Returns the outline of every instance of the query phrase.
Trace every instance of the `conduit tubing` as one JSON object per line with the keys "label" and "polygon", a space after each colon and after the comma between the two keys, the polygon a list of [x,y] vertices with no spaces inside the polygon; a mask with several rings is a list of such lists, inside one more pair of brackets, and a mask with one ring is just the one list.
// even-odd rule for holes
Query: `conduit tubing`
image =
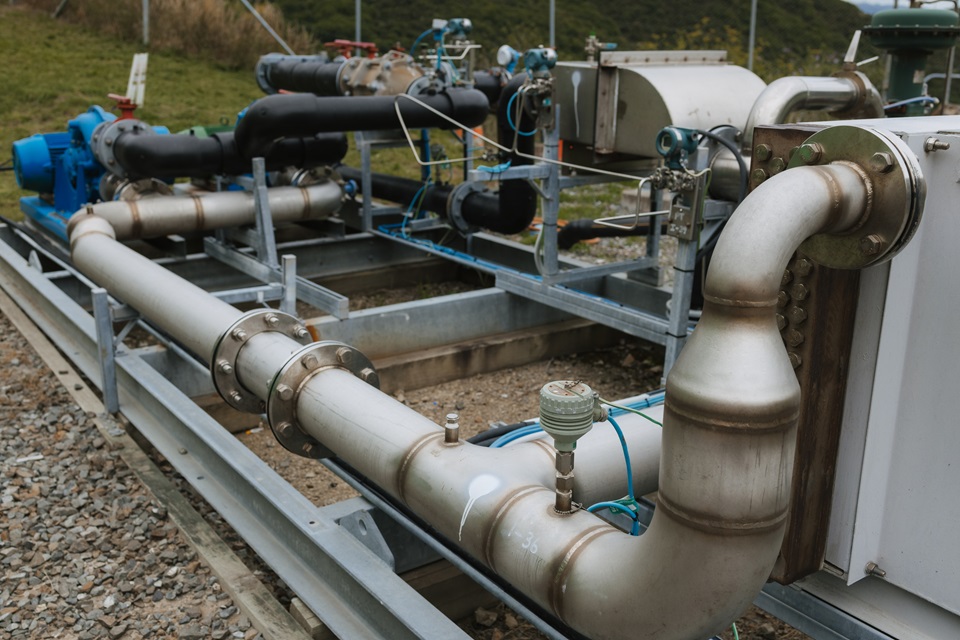
{"label": "conduit tubing", "polygon": [[[703,318],[668,377],[661,458],[659,506],[649,531],[639,538],[624,535],[585,511],[562,517],[553,511],[552,483],[536,464],[504,464],[535,444],[495,452],[468,445],[444,446],[442,428],[339,368],[322,368],[304,382],[294,400],[299,427],[429,521],[437,530],[579,631],[598,639],[643,637],[675,640],[705,637],[719,630],[746,608],[769,575],[779,549],[786,521],[800,389],[784,352],[774,318],[777,291],[787,260],[803,239],[820,232],[840,232],[858,223],[869,207],[867,179],[851,164],[794,168],[764,183],[739,206],[718,245],[707,282]],[[147,315],[169,315],[162,326],[198,353],[207,353],[240,313],[191,289],[184,301],[184,282],[171,291],[160,266],[145,269],[151,292],[143,293],[142,273],[112,238],[107,223],[86,215],[72,229],[73,258],[84,272]],[[265,399],[280,368],[296,347],[285,337],[256,334],[237,356],[238,377],[244,386]]]}
{"label": "conduit tubing", "polygon": [[[420,105],[409,100],[397,100],[396,96],[321,97],[305,94],[280,94],[261,98],[251,105],[235,130],[235,139],[243,156],[249,158],[267,155],[274,144],[282,138],[307,136],[322,132],[400,129],[401,125],[396,112],[398,107],[408,128],[450,128],[454,125]],[[451,89],[437,94],[418,96],[418,99],[443,114],[469,127],[482,124],[489,110],[487,98],[480,91],[465,89]]]}
{"label": "conduit tubing", "polygon": [[[173,234],[253,224],[255,220],[254,194],[244,191],[209,192],[202,195],[157,197],[131,201],[120,200],[96,204],[91,207],[91,212],[109,222],[117,240],[158,237]],[[342,202],[342,188],[332,180],[306,187],[274,187],[267,191],[272,220],[278,222],[326,218],[338,211]],[[85,213],[85,209],[76,213],[73,217]]]}

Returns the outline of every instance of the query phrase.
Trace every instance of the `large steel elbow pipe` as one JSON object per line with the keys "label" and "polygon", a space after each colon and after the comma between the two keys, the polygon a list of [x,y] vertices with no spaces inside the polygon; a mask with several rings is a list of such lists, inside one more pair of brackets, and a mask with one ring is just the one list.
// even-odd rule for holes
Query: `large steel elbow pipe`
{"label": "large steel elbow pipe", "polygon": [[858,72],[842,72],[834,77],[807,77],[797,76],[780,78],[769,84],[756,100],[747,120],[743,134],[742,147],[747,155],[752,153],[754,129],[758,126],[785,123],[790,114],[801,109],[827,109],[833,111],[850,112],[850,117],[874,118],[883,116],[882,102],[878,92],[866,76]]}
{"label": "large steel elbow pipe", "polygon": [[247,158],[266,156],[277,141],[285,138],[309,136],[322,132],[399,129],[401,125],[398,110],[408,128],[455,128],[443,115],[470,127],[482,124],[489,110],[489,104],[485,95],[477,90],[453,89],[431,95],[416,96],[426,107],[411,100],[390,96],[339,97],[320,97],[304,94],[288,94],[267,96],[254,102],[236,128],[235,138],[242,155]]}

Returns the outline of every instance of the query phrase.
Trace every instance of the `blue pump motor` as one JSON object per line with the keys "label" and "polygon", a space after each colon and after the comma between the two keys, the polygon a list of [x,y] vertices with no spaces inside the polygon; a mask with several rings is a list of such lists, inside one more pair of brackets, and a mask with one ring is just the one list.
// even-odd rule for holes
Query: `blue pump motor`
{"label": "blue pump motor", "polygon": [[[90,143],[95,128],[103,122],[113,121],[117,118],[98,106],[91,106],[88,111],[69,121],[67,132],[37,134],[13,143],[13,158],[15,177],[20,188],[44,195],[46,200],[53,194],[53,209],[62,212],[73,213],[85,204],[99,200],[99,181],[104,171],[91,152]],[[38,198],[25,198],[22,202],[23,211],[34,218],[36,206],[40,203]],[[49,209],[48,203],[44,208]]]}

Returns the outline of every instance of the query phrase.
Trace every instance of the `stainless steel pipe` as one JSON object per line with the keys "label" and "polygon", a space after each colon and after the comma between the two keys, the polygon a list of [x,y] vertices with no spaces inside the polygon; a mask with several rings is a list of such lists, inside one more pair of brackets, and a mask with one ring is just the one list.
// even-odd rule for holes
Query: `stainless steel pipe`
{"label": "stainless steel pipe", "polygon": [[852,117],[876,118],[884,115],[882,101],[877,90],[864,75],[858,72],[853,72],[831,77],[810,77],[796,76],[780,78],[769,84],[756,100],[747,120],[743,133],[742,148],[747,156],[752,153],[754,131],[757,126],[785,123],[790,114],[799,110],[827,109],[833,111],[853,110]]}
{"label": "stainless steel pipe", "polygon": [[[814,234],[838,233],[864,223],[866,216],[885,216],[867,172],[846,159],[831,165],[793,168],[765,182],[739,206],[718,243],[706,284],[704,315],[669,376],[662,442],[657,516],[641,538],[626,535],[586,511],[560,516],[553,509],[553,455],[537,443],[496,451],[444,444],[443,429],[337,366],[320,367],[298,387],[294,399],[298,426],[428,521],[436,529],[577,630],[596,639],[645,638],[672,640],[706,637],[725,626],[748,606],[771,572],[783,535],[792,469],[800,391],[773,319],[778,289],[786,262],[800,243]],[[88,215],[70,227],[74,259],[82,271],[151,318],[197,353],[208,353],[240,313],[191,287],[116,242],[107,223]],[[237,372],[242,385],[265,400],[280,369],[291,361],[298,346],[292,339],[267,333],[251,336],[237,355]],[[609,431],[595,428],[578,446],[578,484],[593,465],[615,466],[616,447],[602,448],[602,463],[585,455],[590,435]],[[614,485],[597,490],[588,482],[577,499],[607,499]],[[921,188],[916,175],[903,182]]]}
{"label": "stainless steel pipe", "polygon": [[148,318],[165,332],[177,339],[190,351],[210,362],[214,347],[224,330],[244,314],[238,309],[217,299],[206,292],[116,241],[113,229],[107,221],[96,216],[77,213],[71,217],[69,225],[72,258],[79,271]]}
{"label": "stainless steel pipe", "polygon": [[[253,224],[255,215],[254,194],[246,191],[207,192],[201,195],[155,197],[131,201],[122,200],[100,203],[92,206],[93,213],[110,223],[118,240],[157,237],[173,234]],[[271,215],[274,222],[282,222],[313,219],[325,219],[339,210],[343,193],[340,185],[333,181],[327,181],[305,187],[274,187],[267,191]]]}

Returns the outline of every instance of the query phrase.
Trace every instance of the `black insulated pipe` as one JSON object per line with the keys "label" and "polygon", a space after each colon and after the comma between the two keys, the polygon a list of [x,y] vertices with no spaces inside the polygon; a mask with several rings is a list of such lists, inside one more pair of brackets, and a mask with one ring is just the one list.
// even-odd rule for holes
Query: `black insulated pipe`
{"label": "black insulated pipe", "polygon": [[[164,135],[138,135],[131,132],[119,136],[113,145],[116,161],[131,179],[147,178],[201,177],[211,175],[237,175],[252,171],[251,158],[240,155],[233,132],[217,133],[205,138],[186,134]],[[349,148],[346,137],[342,132],[319,134],[309,138],[292,138],[283,140],[271,147],[265,158],[266,169],[271,171],[293,166],[300,168],[310,168],[340,162]]]}
{"label": "black insulated pipe", "polygon": [[499,101],[503,88],[502,80],[505,79],[501,69],[495,68],[488,71],[480,70],[475,72],[473,78],[475,89],[480,91],[486,95],[491,106],[497,105]]}
{"label": "black insulated pipe", "polygon": [[[470,212],[464,206],[461,217],[469,224],[496,232],[507,234],[519,233],[529,227],[537,211],[537,193],[525,179],[502,180],[499,190],[499,205],[496,210],[480,209]],[[522,95],[510,102],[527,80],[526,74],[518,74],[502,89],[497,110],[498,143],[511,149],[516,139],[517,151],[529,157],[504,152],[501,156],[501,162],[509,161],[511,167],[532,165],[535,148],[535,135],[518,135],[511,122],[522,132],[533,131],[536,123],[532,117],[522,109],[517,118],[518,104],[522,102]],[[512,111],[508,119],[508,106]]]}
{"label": "black insulated pipe", "polygon": [[[371,173],[371,195],[378,199],[405,205],[409,205],[416,196],[420,202],[419,210],[429,211],[443,216],[447,216],[448,199],[453,189],[452,185],[428,185],[422,194],[418,195],[424,183],[418,181],[380,173]],[[339,165],[336,170],[344,180],[354,180],[358,185],[362,183],[362,172],[358,169],[344,165]],[[483,194],[475,193],[466,197],[465,204],[477,196]],[[488,195],[488,199],[494,199],[492,195]]]}
{"label": "black insulated pipe", "polygon": [[339,85],[339,73],[345,62],[334,62],[314,57],[288,56],[271,55],[261,57],[256,69],[257,82],[266,93],[276,93],[280,91],[303,92],[310,93],[320,96],[342,96]]}
{"label": "black insulated pipe", "polygon": [[[235,130],[236,141],[242,155],[249,158],[267,155],[271,147],[279,140],[289,137],[301,137],[323,132],[334,132],[399,129],[401,125],[396,112],[397,106],[408,128],[435,128],[450,129],[456,126],[419,104],[400,96],[322,97],[305,94],[281,94],[261,98],[250,106]],[[446,116],[468,127],[481,125],[490,109],[485,95],[477,90],[452,89],[431,95],[416,96],[418,100]]]}
{"label": "black insulated pipe", "polygon": [[[460,214],[464,221],[473,226],[505,234],[514,234],[526,230],[534,219],[537,207],[537,193],[527,181],[518,179],[501,181],[498,195],[480,192],[468,194],[461,204]],[[504,88],[500,98],[498,113],[498,143],[505,147],[511,148],[517,136],[517,150],[532,157],[534,152],[534,136],[518,136],[507,119],[507,107],[511,98],[525,82],[526,76],[522,74],[515,77]],[[422,182],[381,174],[372,174],[371,192],[374,197],[406,205],[410,203],[422,186]],[[449,198],[453,187],[448,185],[440,186],[431,185],[426,188],[420,208],[436,213],[449,218]],[[510,162],[512,167],[533,164],[533,158],[520,156],[514,153],[502,152],[501,162]],[[519,125],[521,131],[532,131],[535,126],[533,118],[524,112],[519,118],[511,116],[512,120]],[[358,170],[341,166],[338,170],[342,177],[362,183],[362,174]],[[510,106],[516,110],[519,97]]]}

